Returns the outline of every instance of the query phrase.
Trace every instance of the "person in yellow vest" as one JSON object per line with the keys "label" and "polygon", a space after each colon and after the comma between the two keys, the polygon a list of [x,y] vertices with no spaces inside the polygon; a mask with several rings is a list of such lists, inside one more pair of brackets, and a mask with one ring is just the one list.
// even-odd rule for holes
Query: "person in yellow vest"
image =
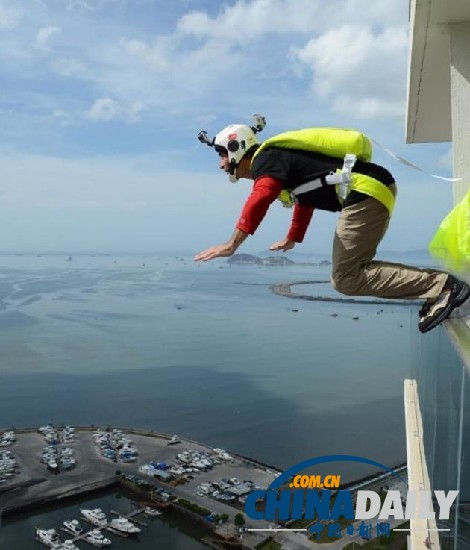
{"label": "person in yellow vest", "polygon": [[371,143],[365,135],[353,130],[330,128],[309,128],[282,133],[259,144],[256,134],[265,127],[265,118],[256,114],[253,126],[234,124],[227,126],[210,141],[205,130],[198,135],[200,141],[214,147],[220,158],[219,168],[227,173],[232,183],[243,177],[254,181],[252,191],[245,204],[232,235],[227,242],[209,248],[195,255],[195,261],[204,261],[233,255],[246,238],[254,233],[264,217],[271,203],[277,198],[286,206],[293,206],[293,213],[290,227],[285,238],[271,246],[270,250],[287,251],[302,242],[315,208],[340,213],[334,237],[331,281],[337,291],[350,296],[371,296],[389,299],[427,299],[420,311],[419,331],[426,332],[437,326],[470,296],[470,285],[445,272],[374,260],[377,248],[387,229],[394,205],[397,187],[393,176],[383,167],[371,162],[372,150]]}

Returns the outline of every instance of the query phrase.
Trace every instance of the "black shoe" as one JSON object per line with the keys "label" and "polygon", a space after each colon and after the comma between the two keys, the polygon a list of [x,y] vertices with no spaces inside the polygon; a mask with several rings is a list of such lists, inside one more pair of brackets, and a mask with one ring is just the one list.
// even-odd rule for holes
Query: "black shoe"
{"label": "black shoe", "polygon": [[450,316],[453,310],[463,304],[470,296],[470,287],[467,283],[449,275],[443,290],[437,299],[431,303],[427,302],[424,304],[420,311],[419,328],[420,332],[424,333],[430,331]]}
{"label": "black shoe", "polygon": [[420,310],[419,311],[419,315],[420,319],[425,316],[428,312],[430,307],[431,307],[434,302],[434,301],[428,300],[425,302],[424,302]]}

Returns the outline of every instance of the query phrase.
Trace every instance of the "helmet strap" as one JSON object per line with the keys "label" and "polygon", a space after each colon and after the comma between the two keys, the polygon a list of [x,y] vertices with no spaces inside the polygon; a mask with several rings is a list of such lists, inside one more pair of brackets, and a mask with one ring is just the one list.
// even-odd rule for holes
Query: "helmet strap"
{"label": "helmet strap", "polygon": [[231,183],[235,183],[238,181],[238,177],[236,175],[236,170],[239,164],[232,158],[230,161],[229,169],[228,173],[229,175],[229,179]]}
{"label": "helmet strap", "polygon": [[233,157],[230,161],[229,172],[230,175],[235,175],[235,171],[238,166],[239,163],[236,162],[234,158]]}

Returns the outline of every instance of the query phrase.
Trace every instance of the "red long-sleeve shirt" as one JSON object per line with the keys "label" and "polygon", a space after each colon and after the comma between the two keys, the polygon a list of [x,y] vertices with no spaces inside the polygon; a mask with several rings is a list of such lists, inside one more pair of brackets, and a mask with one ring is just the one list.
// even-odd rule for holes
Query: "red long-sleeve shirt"
{"label": "red long-sleeve shirt", "polygon": [[[263,219],[270,205],[278,196],[283,189],[281,181],[270,176],[262,176],[255,180],[252,191],[250,195],[245,203],[236,227],[240,230],[246,233],[253,234]],[[287,236],[288,239],[299,243],[303,241],[307,229],[312,217],[314,208],[309,206],[301,206],[295,203],[291,224]]]}

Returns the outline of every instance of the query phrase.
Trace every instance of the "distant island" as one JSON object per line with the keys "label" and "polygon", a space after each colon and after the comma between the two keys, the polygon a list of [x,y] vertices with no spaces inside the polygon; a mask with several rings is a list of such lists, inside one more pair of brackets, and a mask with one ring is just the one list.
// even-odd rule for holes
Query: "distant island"
{"label": "distant island", "polygon": [[285,256],[277,256],[261,257],[249,254],[235,254],[227,260],[228,263],[236,265],[245,264],[249,264],[273,266],[300,265],[315,266],[328,266],[332,264],[327,260],[323,260],[317,263],[312,263],[296,262]]}

